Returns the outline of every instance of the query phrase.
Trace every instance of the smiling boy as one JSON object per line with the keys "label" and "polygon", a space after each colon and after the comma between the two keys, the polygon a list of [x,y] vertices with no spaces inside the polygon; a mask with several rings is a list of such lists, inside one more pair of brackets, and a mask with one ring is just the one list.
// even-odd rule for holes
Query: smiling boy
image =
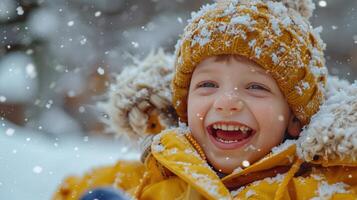
{"label": "smiling boy", "polygon": [[293,121],[294,117],[290,110],[289,106],[274,79],[257,64],[243,57],[222,55],[222,56],[210,57],[201,62],[193,72],[189,90],[188,103],[188,123],[192,134],[197,141],[202,147],[211,165],[216,169],[226,174],[230,173],[239,166],[244,164],[253,163],[270,152],[273,147],[281,143],[287,130],[289,135],[297,136],[299,130],[298,123]]}
{"label": "smiling boy", "polygon": [[[156,163],[159,167],[162,181],[146,184],[140,191],[139,199],[307,199],[315,198],[331,199],[355,199],[355,183],[347,178],[357,176],[356,163],[352,157],[326,159],[316,155],[313,160],[303,160],[297,154],[296,141],[285,138],[298,138],[302,127],[308,124],[323,102],[327,71],[323,54],[325,46],[319,35],[320,28],[314,29],[307,20],[313,7],[311,1],[258,1],[220,1],[203,7],[199,12],[194,13],[176,46],[176,57],[174,77],[172,83],[173,103],[181,122],[187,123],[188,129],[166,130],[154,138],[146,163]],[[145,182],[151,182],[154,178],[148,178]]]}

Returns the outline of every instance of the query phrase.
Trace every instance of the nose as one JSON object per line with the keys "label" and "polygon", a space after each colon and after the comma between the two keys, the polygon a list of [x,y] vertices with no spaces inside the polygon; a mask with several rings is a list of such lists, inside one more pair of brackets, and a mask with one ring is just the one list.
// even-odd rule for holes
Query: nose
{"label": "nose", "polygon": [[225,92],[225,93],[221,95],[215,100],[214,105],[214,109],[218,112],[224,114],[229,114],[231,115],[235,113],[236,112],[240,112],[244,107],[244,103],[242,99],[240,98],[236,92]]}

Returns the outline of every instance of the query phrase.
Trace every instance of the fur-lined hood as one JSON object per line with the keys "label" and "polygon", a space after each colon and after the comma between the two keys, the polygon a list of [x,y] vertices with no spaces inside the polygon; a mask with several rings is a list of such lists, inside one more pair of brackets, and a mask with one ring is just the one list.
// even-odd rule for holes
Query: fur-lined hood
{"label": "fur-lined hood", "polygon": [[329,77],[327,85],[326,95],[327,99],[321,107],[319,112],[314,115],[309,125],[305,126],[301,135],[297,142],[297,151],[300,157],[307,161],[313,161],[327,165],[342,163],[346,165],[350,162],[356,161],[357,157],[357,82],[351,84],[344,80],[340,80],[336,77]]}

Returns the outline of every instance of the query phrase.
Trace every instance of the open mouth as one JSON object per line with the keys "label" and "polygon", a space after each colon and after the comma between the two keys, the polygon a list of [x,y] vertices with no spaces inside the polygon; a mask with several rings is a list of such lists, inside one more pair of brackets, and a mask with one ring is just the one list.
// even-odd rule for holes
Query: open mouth
{"label": "open mouth", "polygon": [[218,148],[227,149],[237,148],[245,144],[255,134],[255,130],[246,125],[240,123],[234,122],[217,122],[212,124],[207,127],[207,130],[211,138]]}

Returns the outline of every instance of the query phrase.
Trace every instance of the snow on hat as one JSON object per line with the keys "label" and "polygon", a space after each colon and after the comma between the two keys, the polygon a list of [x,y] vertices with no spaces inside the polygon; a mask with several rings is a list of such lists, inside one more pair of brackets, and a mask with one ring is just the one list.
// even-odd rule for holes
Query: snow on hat
{"label": "snow on hat", "polygon": [[357,157],[357,80],[353,85],[344,80],[340,80],[335,77],[329,77],[327,84],[326,100],[317,113],[313,116],[309,125],[305,127],[297,143],[297,148],[299,156],[305,160],[327,165],[342,164],[348,165],[356,161]]}
{"label": "snow on hat", "polygon": [[319,35],[321,28],[312,28],[308,20],[312,13],[314,6],[311,0],[303,0],[297,1],[285,0],[281,2],[258,0],[249,1],[245,0],[218,1],[213,4],[204,6],[196,13],[192,13],[192,19],[188,20],[188,24],[185,28],[183,34],[176,46],[175,75],[172,82],[173,94],[173,104],[182,122],[187,122],[187,104],[188,90],[192,74],[196,66],[205,58],[220,55],[239,55],[253,60],[270,73],[277,83],[280,89],[285,96],[290,107],[295,115],[304,126],[308,123],[312,115],[316,113],[325,97],[323,93],[327,71],[323,51],[326,47]]}
{"label": "snow on hat", "polygon": [[145,59],[141,60],[134,59],[134,66],[126,66],[120,74],[116,77],[116,81],[111,85],[108,97],[108,102],[102,102],[99,106],[103,108],[108,117],[105,121],[109,126],[110,131],[115,133],[119,136],[128,136],[128,138],[133,140],[142,139],[148,135],[157,133],[164,129],[176,124],[177,118],[171,102],[171,96],[170,83],[172,79],[173,71],[173,55],[165,54],[161,49],[157,52],[151,52]]}

